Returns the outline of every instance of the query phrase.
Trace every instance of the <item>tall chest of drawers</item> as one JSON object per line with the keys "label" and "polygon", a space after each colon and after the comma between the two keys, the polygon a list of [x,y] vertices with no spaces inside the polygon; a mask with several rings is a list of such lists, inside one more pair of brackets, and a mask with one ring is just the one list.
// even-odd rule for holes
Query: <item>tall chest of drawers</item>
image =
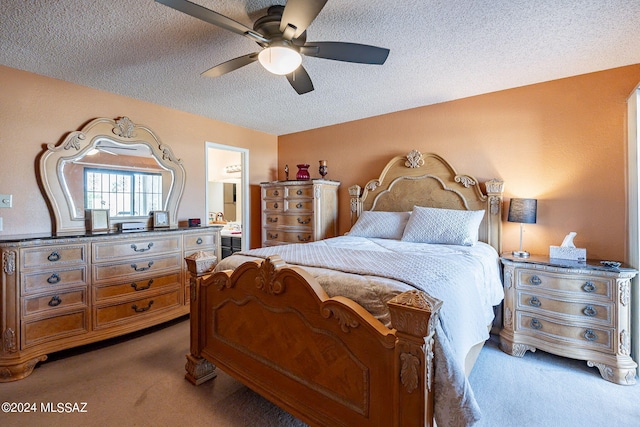
{"label": "tall chest of drawers", "polygon": [[337,212],[338,202],[337,193],[340,183],[336,181],[315,179],[307,181],[275,181],[261,184],[262,208],[262,246],[271,246],[292,243],[305,243],[337,236]]}
{"label": "tall chest of drawers", "polygon": [[524,258],[502,256],[505,297],[503,317],[503,328],[500,334],[501,349],[510,355],[522,357],[527,350],[534,351],[538,349],[570,358],[586,360],[588,365],[597,367],[605,380],[620,384],[635,384],[637,364],[631,359],[631,337],[630,322],[631,300],[631,279],[638,273],[632,268],[605,268],[598,260],[581,263],[535,256]]}
{"label": "tall chest of drawers", "polygon": [[2,263],[0,290],[2,301],[0,309],[0,382],[17,380],[28,376],[39,361],[44,361],[49,353],[113,337],[148,327],[189,313],[189,301],[188,276],[184,257],[198,250],[213,252],[220,258],[220,226],[127,233],[110,233],[71,237],[42,237],[24,236],[0,241],[0,252]]}

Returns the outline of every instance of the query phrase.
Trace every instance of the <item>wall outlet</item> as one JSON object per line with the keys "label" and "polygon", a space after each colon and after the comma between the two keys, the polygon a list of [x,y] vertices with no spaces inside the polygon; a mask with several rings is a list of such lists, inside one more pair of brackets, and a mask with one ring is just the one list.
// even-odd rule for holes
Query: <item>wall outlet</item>
{"label": "wall outlet", "polygon": [[0,194],[0,208],[11,208],[12,206],[12,195]]}

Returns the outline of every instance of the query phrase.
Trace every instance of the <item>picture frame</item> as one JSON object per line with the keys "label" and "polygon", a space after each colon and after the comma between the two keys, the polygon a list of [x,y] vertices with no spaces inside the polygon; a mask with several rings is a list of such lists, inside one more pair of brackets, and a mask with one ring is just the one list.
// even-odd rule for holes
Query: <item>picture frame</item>
{"label": "picture frame", "polygon": [[85,220],[86,230],[90,232],[110,231],[109,213],[109,209],[85,209]]}
{"label": "picture frame", "polygon": [[163,228],[170,227],[169,215],[169,211],[164,211],[158,210],[156,211],[152,211],[152,220],[153,228]]}

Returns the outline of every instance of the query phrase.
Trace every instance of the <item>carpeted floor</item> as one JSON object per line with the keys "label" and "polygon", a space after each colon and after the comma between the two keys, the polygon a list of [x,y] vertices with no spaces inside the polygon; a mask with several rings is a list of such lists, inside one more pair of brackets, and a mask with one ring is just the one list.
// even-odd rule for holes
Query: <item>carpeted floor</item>
{"label": "carpeted floor", "polygon": [[[246,388],[222,372],[214,380],[196,387],[184,379],[185,356],[189,346],[188,320],[183,319],[146,333],[137,333],[127,337],[53,355],[25,380],[0,384],[0,402],[35,403],[36,413],[0,413],[0,426],[226,426],[280,426],[284,427],[305,426],[301,422]],[[508,426],[531,427],[612,426],[640,426],[640,386],[618,386],[602,380],[595,368],[588,368],[584,362],[569,360],[540,352],[528,353],[521,359],[506,355],[497,348],[497,339],[492,339],[484,348],[470,378],[484,415],[480,427]],[[42,413],[41,406],[50,403],[78,403],[79,410],[86,401],[85,413]]]}

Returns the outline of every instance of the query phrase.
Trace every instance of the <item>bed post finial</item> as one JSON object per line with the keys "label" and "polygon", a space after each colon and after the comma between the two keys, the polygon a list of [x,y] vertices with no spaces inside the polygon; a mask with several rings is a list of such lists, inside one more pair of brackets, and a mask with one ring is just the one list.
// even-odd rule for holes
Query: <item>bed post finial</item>
{"label": "bed post finial", "polygon": [[362,202],[361,195],[362,193],[360,185],[354,185],[348,188],[350,199],[350,214],[351,226],[353,226],[359,217],[362,211]]}
{"label": "bed post finial", "polygon": [[488,237],[488,243],[496,249],[500,254],[502,251],[502,210],[504,186],[504,181],[495,178],[485,183],[486,191],[488,198],[488,218],[490,234]]}

